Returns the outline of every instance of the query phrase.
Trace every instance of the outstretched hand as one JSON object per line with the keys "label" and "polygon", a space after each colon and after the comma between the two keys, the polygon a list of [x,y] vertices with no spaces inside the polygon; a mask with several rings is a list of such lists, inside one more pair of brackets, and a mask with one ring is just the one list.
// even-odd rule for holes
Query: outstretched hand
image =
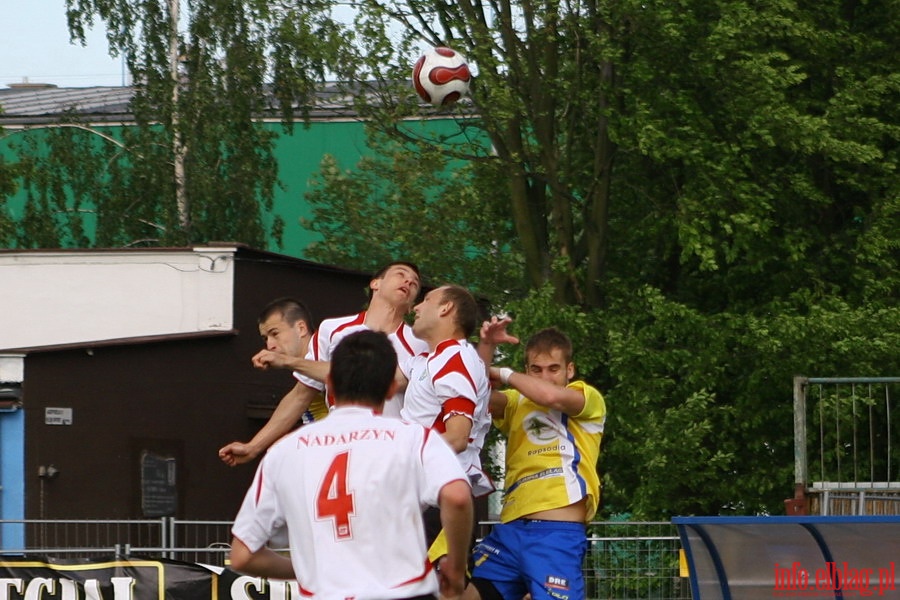
{"label": "outstretched hand", "polygon": [[495,346],[504,343],[516,344],[519,343],[519,338],[508,333],[506,328],[513,320],[508,317],[499,318],[495,316],[488,321],[484,321],[480,330],[480,343],[488,344]]}
{"label": "outstretched hand", "polygon": [[227,465],[232,467],[240,464],[244,464],[254,459],[256,455],[247,444],[239,442],[233,442],[221,448],[218,452],[219,458]]}

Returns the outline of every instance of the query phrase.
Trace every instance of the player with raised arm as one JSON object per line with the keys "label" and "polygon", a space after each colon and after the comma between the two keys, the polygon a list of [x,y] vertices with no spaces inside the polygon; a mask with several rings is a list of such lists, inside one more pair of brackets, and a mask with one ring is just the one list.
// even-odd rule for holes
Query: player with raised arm
{"label": "player with raised arm", "polygon": [[[605,401],[599,391],[582,381],[573,381],[576,366],[572,360],[572,344],[567,336],[554,327],[535,333],[526,344],[525,374],[506,368],[490,367],[491,380],[509,388],[491,393],[490,410],[494,424],[506,437],[506,469],[501,521],[474,550],[472,580],[463,597],[467,600],[518,600],[528,593],[533,600],[581,600],[586,596],[582,568],[587,545],[586,525],[595,515],[599,503],[600,481],[596,468],[606,417]],[[518,341],[505,332],[507,321],[494,319],[483,325],[479,347],[482,357],[491,356],[497,343]]]}
{"label": "player with raised arm", "polygon": [[[304,303],[296,299],[284,297],[272,301],[263,308],[258,319],[258,327],[265,347],[252,357],[251,362],[256,369],[266,370],[274,368],[281,369],[295,369],[305,367],[305,359],[310,341],[315,331],[311,313]],[[301,417],[303,424],[323,418],[327,415],[328,411],[323,395],[319,395],[311,403]],[[287,393],[291,395],[300,393],[300,383],[295,381],[295,386]],[[324,379],[327,369],[319,375]]]}
{"label": "player with raised arm", "polygon": [[[231,568],[248,575],[297,580],[303,597],[368,600],[433,599],[438,591],[446,598],[458,597],[465,584],[465,567],[473,516],[471,491],[459,462],[444,440],[427,428],[380,415],[385,398],[394,392],[397,357],[384,333],[363,330],[345,337],[334,350],[327,382],[335,397],[335,408],[327,419],[301,427],[272,446],[260,464],[233,526]],[[426,505],[438,505],[450,550],[436,578],[427,557],[420,510]],[[286,526],[290,542],[290,559],[270,550],[265,544]]]}
{"label": "player with raised arm", "polygon": [[[350,333],[362,330],[372,330],[386,333],[391,341],[398,359],[402,361],[428,349],[426,344],[417,338],[404,320],[418,296],[420,288],[419,271],[413,263],[395,262],[384,267],[373,276],[369,284],[370,302],[366,310],[356,314],[323,320],[312,338],[305,360],[295,362],[295,376],[299,385],[279,403],[269,420],[248,443],[232,442],[219,450],[220,459],[231,466],[248,462],[256,458],[278,439],[292,429],[317,395],[325,392],[324,382],[333,349],[341,339]],[[385,403],[383,410],[387,416],[399,416],[404,392],[400,391]]]}

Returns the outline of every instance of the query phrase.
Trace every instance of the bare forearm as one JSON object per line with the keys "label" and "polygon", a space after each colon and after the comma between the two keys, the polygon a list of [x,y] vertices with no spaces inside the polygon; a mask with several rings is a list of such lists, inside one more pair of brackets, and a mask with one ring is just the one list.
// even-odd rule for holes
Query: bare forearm
{"label": "bare forearm", "polygon": [[488,371],[493,362],[497,345],[484,340],[480,340],[477,345],[477,352]]}
{"label": "bare forearm", "polygon": [[291,363],[293,370],[305,376],[320,382],[325,382],[330,370],[330,361],[320,361],[310,360],[303,358],[295,358]]}
{"label": "bare forearm", "polygon": [[309,406],[317,391],[301,383],[297,383],[294,388],[283,397],[268,421],[259,431],[248,444],[254,455],[258,455],[287,433],[292,430]]}
{"label": "bare forearm", "polygon": [[440,494],[441,523],[447,539],[447,554],[442,564],[448,575],[464,580],[465,569],[471,540],[474,516],[473,502],[471,496],[471,489],[466,482],[458,480],[445,485]]}
{"label": "bare forearm", "polygon": [[585,399],[583,394],[577,390],[557,385],[540,378],[517,372],[511,369],[492,367],[490,371],[492,380],[500,381],[504,385],[512,387],[537,404],[558,410],[570,415],[577,415],[584,407]]}
{"label": "bare forearm", "polygon": [[251,552],[244,543],[235,538],[232,543],[231,558],[232,569],[241,573],[261,577],[288,580],[295,579],[295,573],[289,558],[282,556],[268,548],[264,547],[255,552]]}

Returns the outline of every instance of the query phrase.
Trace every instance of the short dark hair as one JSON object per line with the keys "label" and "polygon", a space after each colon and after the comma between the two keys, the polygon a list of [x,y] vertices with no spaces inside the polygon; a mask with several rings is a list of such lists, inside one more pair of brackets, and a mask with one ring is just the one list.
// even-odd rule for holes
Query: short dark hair
{"label": "short dark hair", "polygon": [[275,314],[280,314],[287,323],[292,325],[301,320],[305,322],[310,331],[314,331],[314,325],[312,319],[312,313],[304,303],[294,298],[288,297],[282,297],[269,302],[260,313],[258,319],[259,324],[263,323]]}
{"label": "short dark hair", "polygon": [[548,354],[557,349],[562,350],[564,359],[566,363],[572,362],[573,354],[573,346],[571,340],[565,333],[554,327],[548,327],[537,332],[530,337],[526,343],[525,350],[526,363],[531,353],[544,354]]}
{"label": "short dark hair", "polygon": [[466,338],[472,336],[478,323],[479,308],[477,302],[472,294],[466,289],[457,285],[447,285],[443,291],[441,302],[453,302],[456,309],[455,323],[463,332]]}
{"label": "short dark hair", "polygon": [[339,342],[331,357],[330,372],[331,389],[337,401],[353,401],[379,406],[384,402],[394,378],[397,366],[397,355],[386,334],[375,331],[365,330],[350,334]]}
{"label": "short dark hair", "polygon": [[407,261],[394,261],[385,265],[374,274],[370,279],[379,279],[383,277],[389,269],[395,266],[405,266],[414,271],[417,276],[420,276],[419,268],[417,264]]}

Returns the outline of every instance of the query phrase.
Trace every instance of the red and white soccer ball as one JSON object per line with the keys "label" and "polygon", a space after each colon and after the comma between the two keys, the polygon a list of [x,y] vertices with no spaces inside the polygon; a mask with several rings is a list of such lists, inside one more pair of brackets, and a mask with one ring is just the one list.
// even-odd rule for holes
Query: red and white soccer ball
{"label": "red and white soccer ball", "polygon": [[443,47],[436,47],[422,55],[414,65],[412,76],[413,84],[419,97],[435,106],[449,106],[458,100],[468,92],[472,76],[466,58],[451,48]]}

